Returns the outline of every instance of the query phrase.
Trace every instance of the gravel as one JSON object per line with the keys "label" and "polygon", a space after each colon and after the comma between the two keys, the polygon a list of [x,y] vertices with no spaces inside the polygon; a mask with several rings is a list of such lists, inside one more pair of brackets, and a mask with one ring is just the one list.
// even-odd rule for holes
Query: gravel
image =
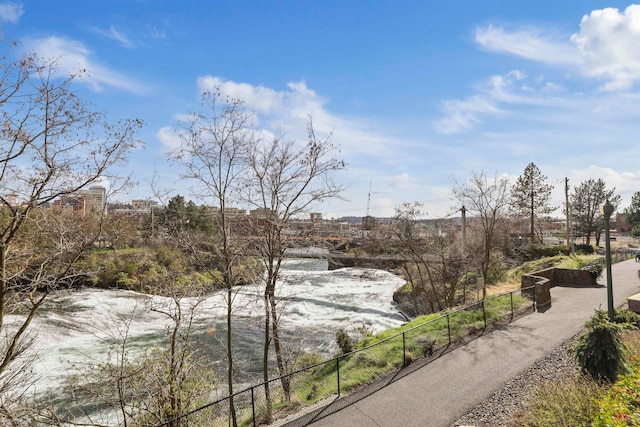
{"label": "gravel", "polygon": [[577,370],[575,362],[567,351],[574,341],[575,338],[566,342],[557,348],[551,353],[539,360],[526,371],[506,384],[503,388],[492,395],[456,421],[452,426],[509,426],[509,421],[516,411],[526,408],[535,386],[545,380],[561,380],[575,374]]}

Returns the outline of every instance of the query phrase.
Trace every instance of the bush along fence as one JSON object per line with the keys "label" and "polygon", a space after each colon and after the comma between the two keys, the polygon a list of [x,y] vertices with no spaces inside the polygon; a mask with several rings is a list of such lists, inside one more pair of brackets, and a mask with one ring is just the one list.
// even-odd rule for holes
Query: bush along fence
{"label": "bush along fence", "polygon": [[486,329],[509,323],[515,318],[533,312],[536,304],[531,288],[525,288],[491,297],[473,304],[447,312],[421,324],[400,328],[401,332],[385,337],[385,333],[366,336],[359,344],[358,349],[322,362],[309,365],[284,376],[256,385],[183,414],[156,426],[178,427],[211,426],[254,426],[267,424],[328,398],[334,399],[359,387],[368,384],[398,369],[402,369],[417,359],[433,357],[449,349],[463,344]]}

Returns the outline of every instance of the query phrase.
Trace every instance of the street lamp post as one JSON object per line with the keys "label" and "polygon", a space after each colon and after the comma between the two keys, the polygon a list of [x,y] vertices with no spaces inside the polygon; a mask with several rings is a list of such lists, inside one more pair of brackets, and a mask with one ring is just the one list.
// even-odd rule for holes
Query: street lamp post
{"label": "street lamp post", "polygon": [[610,219],[614,209],[607,198],[605,205],[602,206],[602,211],[604,215],[605,241],[605,256],[607,280],[607,299],[608,315],[609,321],[613,322],[614,316],[614,307],[613,300],[612,279],[611,258],[610,239]]}

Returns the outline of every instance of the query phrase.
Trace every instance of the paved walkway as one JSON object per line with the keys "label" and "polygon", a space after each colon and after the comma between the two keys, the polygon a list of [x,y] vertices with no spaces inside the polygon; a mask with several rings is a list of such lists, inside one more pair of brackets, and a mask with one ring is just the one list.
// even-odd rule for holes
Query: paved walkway
{"label": "paved walkway", "polygon": [[[607,308],[606,281],[604,277],[598,282],[604,286],[591,288],[556,287],[551,290],[552,304],[547,311],[524,316],[505,327],[495,330],[445,354],[432,362],[417,368],[410,366],[385,383],[375,386],[366,392],[338,399],[320,410],[287,424],[291,426],[311,425],[315,426],[383,427],[406,426],[449,427],[459,418],[565,341],[579,333],[583,325],[593,314],[596,308]],[[630,260],[613,265],[612,271],[615,307],[625,304],[628,296],[640,292],[640,264]]]}

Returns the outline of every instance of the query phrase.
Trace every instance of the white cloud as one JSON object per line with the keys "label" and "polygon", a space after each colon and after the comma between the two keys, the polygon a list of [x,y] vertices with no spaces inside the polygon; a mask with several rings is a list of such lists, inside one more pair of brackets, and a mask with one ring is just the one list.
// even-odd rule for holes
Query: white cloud
{"label": "white cloud", "polygon": [[579,31],[569,37],[549,34],[549,30],[542,28],[520,28],[511,31],[491,25],[476,29],[475,41],[481,47],[494,52],[510,54],[534,61],[548,64],[574,68],[586,77],[607,80],[600,89],[606,91],[625,90],[631,88],[640,77],[640,5],[630,5],[622,12],[615,8],[609,8],[594,10],[581,19]]}
{"label": "white cloud", "polygon": [[418,188],[417,184],[411,177],[408,173],[405,172],[401,174],[391,177],[391,187],[398,190],[414,190]]}
{"label": "white cloud", "polygon": [[283,94],[261,85],[255,86],[245,83],[239,83],[224,80],[218,77],[210,76],[199,77],[197,82],[200,92],[213,92],[219,89],[222,96],[243,101],[247,107],[259,113],[266,114],[270,114],[281,108],[282,102]]}
{"label": "white cloud", "polygon": [[500,113],[501,111],[493,100],[484,96],[475,95],[462,100],[443,100],[440,108],[446,116],[434,122],[434,126],[437,132],[445,134],[450,134],[461,133],[470,130],[481,122],[481,115],[489,113]]}
{"label": "white cloud", "polygon": [[583,59],[583,73],[589,77],[608,78],[608,82],[602,86],[602,90],[617,90],[630,88],[634,82],[640,79],[640,15],[640,5],[631,5],[621,14],[618,9],[610,8],[595,10],[582,18],[580,25],[580,31],[571,37],[571,41],[575,44]]}
{"label": "white cloud", "polygon": [[119,31],[112,25],[106,30],[96,28],[92,29],[97,33],[108,38],[117,42],[123,47],[130,49],[135,47],[133,42],[123,33]]}
{"label": "white cloud", "polygon": [[17,23],[22,15],[24,14],[24,9],[22,4],[11,2],[0,3],[0,21],[4,22]]}
{"label": "white cloud", "polygon": [[243,101],[248,108],[256,112],[262,127],[267,128],[271,131],[281,130],[290,138],[305,138],[308,117],[312,116],[314,129],[319,136],[332,134],[332,142],[339,146],[344,154],[366,153],[368,155],[393,155],[393,146],[406,145],[406,142],[375,130],[370,122],[357,119],[340,117],[330,112],[326,106],[327,100],[308,87],[304,81],[286,83],[286,90],[278,90],[261,85],[254,85],[226,80],[211,75],[198,78],[197,83],[200,91],[211,91],[219,89],[222,95]]}
{"label": "white cloud", "polygon": [[156,134],[156,136],[161,143],[164,148],[164,152],[171,152],[180,148],[181,144],[181,140],[180,136],[173,128],[169,126],[161,127]]}
{"label": "white cloud", "polygon": [[562,91],[562,87],[558,84],[547,82],[542,78],[529,79],[525,73],[519,70],[513,70],[503,75],[495,75],[490,77],[483,83],[477,87],[477,93],[463,99],[457,99],[445,100],[441,102],[440,109],[445,116],[433,122],[433,126],[437,132],[444,134],[454,134],[466,132],[474,128],[483,121],[484,117],[509,114],[508,106],[520,105],[537,106],[551,106],[557,102],[555,98],[556,94]]}
{"label": "white cloud", "polygon": [[476,28],[475,41],[482,47],[491,51],[507,53],[536,61],[552,64],[567,64],[572,65],[579,63],[579,57],[574,47],[566,40],[562,40],[557,37],[553,38],[545,35],[541,29],[530,28],[522,29],[510,32],[504,29],[490,25],[483,28]]}
{"label": "white cloud", "polygon": [[119,72],[110,69],[94,61],[91,52],[79,41],[52,36],[51,37],[26,40],[24,46],[28,52],[33,52],[38,56],[46,60],[55,60],[58,72],[65,74],[75,74],[82,73],[79,79],[95,91],[101,91],[108,87],[118,88],[126,91],[139,93],[144,91],[144,85],[140,82],[134,80]]}

